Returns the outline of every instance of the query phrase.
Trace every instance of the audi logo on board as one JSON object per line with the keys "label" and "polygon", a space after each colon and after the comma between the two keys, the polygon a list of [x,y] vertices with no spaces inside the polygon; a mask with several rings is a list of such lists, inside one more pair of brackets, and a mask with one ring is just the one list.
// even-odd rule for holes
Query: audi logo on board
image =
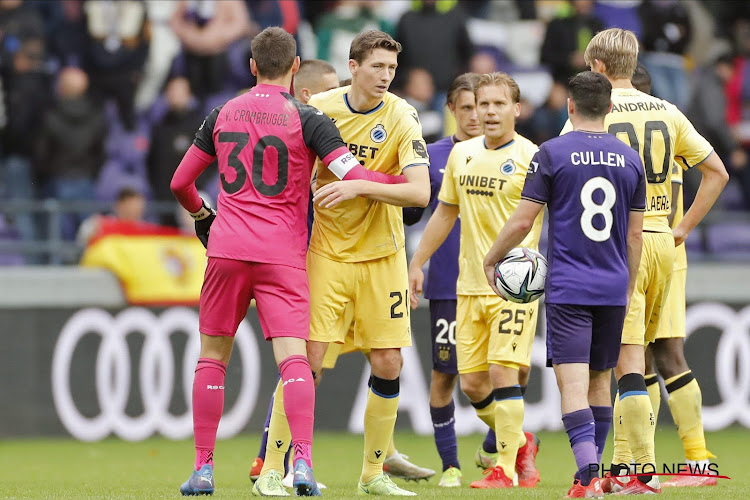
{"label": "audi logo on board", "polygon": [[[103,309],[89,308],[78,311],[66,322],[56,343],[52,363],[52,389],[54,402],[59,418],[71,435],[83,441],[94,441],[102,439],[113,433],[123,439],[133,441],[146,439],[156,432],[171,439],[183,439],[192,436],[191,402],[193,374],[199,354],[198,315],[193,309],[176,307],[157,314],[146,308],[128,308],[113,316]],[[244,319],[237,332],[234,353],[241,358],[243,368],[237,400],[231,408],[226,408],[216,436],[222,438],[234,436],[244,428],[252,414],[258,395],[260,379],[260,359],[256,336],[248,322]],[[84,336],[93,333],[101,337],[93,374],[100,413],[93,417],[84,417],[74,400],[70,386],[72,357],[77,345]],[[181,365],[183,387],[175,388],[176,367],[169,337],[178,332],[190,332]],[[138,416],[128,416],[125,411],[133,377],[138,377],[144,412]],[[139,365],[133,367],[125,337],[137,332],[144,336]],[[171,415],[169,406],[174,390],[182,389],[188,409],[182,415]]]}
{"label": "audi logo on board", "polygon": [[[73,314],[63,326],[54,349],[51,374],[53,398],[58,417],[67,431],[79,440],[96,441],[113,434],[125,440],[143,440],[156,433],[171,439],[184,439],[192,436],[191,401],[193,373],[199,353],[198,314],[191,308],[175,307],[159,312],[134,306],[114,314],[98,308],[83,309]],[[701,331],[719,331],[715,358],[704,361],[713,364],[720,403],[703,407],[703,420],[706,430],[718,430],[737,423],[750,428],[750,305],[738,311],[721,303],[706,302],[688,306],[686,318],[687,339]],[[226,408],[218,430],[218,437],[227,438],[236,435],[246,427],[257,405],[265,412],[267,401],[258,399],[261,376],[276,377],[271,373],[261,374],[258,338],[249,322],[245,319],[238,329],[233,358],[241,358],[241,377],[229,383],[239,384],[237,399],[232,406]],[[541,399],[526,404],[525,427],[532,431],[560,429],[559,396],[553,371],[545,368],[545,348],[543,339],[537,336],[532,354],[532,365],[541,369],[534,374],[541,386]],[[402,391],[412,393],[409,398],[402,398],[400,419],[408,419],[414,431],[424,435],[432,432],[429,414],[427,382],[416,347],[404,349],[405,366],[402,375]],[[85,416],[81,410],[84,406],[71,391],[71,367],[75,350],[85,335],[97,334],[101,339],[90,378],[94,380],[100,413],[94,416]],[[349,412],[349,430],[361,433],[361,416],[366,399],[369,369],[361,375],[356,397],[335,411]],[[457,434],[482,431],[485,427],[474,415],[474,409],[457,405]],[[133,417],[125,412],[133,380],[138,380],[143,412]],[[189,333],[183,358],[175,364],[170,335]],[[144,335],[138,363],[132,360],[126,338],[130,335]],[[181,391],[187,404],[186,412],[174,416],[170,411],[170,402],[176,391]],[[180,388],[176,382],[180,377],[183,382]],[[414,335],[427,335],[422,330]]]}

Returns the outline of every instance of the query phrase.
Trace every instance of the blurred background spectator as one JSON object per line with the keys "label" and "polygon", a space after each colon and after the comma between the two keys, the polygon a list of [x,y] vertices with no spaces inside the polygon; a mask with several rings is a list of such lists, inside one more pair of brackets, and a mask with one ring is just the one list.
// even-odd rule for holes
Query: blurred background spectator
{"label": "blurred background spectator", "polygon": [[[159,201],[172,201],[174,197],[169,186],[176,167],[192,143],[197,129],[202,122],[205,116],[191,92],[189,81],[183,77],[175,77],[167,83],[165,92],[168,108],[163,117],[153,125],[150,141],[150,146],[147,162],[148,177],[151,185],[153,198]],[[168,214],[162,222],[174,224],[174,220]]]}
{"label": "blurred background spectator", "polygon": [[[750,211],[750,192],[746,174],[747,155],[727,122],[726,115],[727,106],[726,87],[734,78],[735,73],[734,58],[729,54],[722,54],[709,66],[700,70],[696,76],[692,99],[686,113],[696,128],[714,147],[717,154],[723,159],[730,173],[730,177],[739,182],[743,195],[743,205]],[[700,180],[695,176],[684,176],[685,203],[692,202]]]}
{"label": "blurred background spectator", "polygon": [[549,23],[541,50],[541,62],[548,66],[554,80],[566,82],[570,77],[579,72],[587,69],[583,56],[586,46],[596,33],[606,27],[593,13],[594,7],[594,0],[573,0],[560,10],[559,16]]}
{"label": "blurred background spectator", "polygon": [[251,23],[245,2],[241,0],[181,0],[177,6],[170,21],[170,25],[182,45],[182,50],[175,60],[174,74],[187,78],[194,93],[200,99],[204,99],[208,96],[225,90],[236,91],[241,87],[225,89],[226,78],[229,73],[228,50],[230,45],[251,34]]}
{"label": "blurred background spectator", "polygon": [[[347,79],[349,42],[362,30],[379,29],[392,33],[403,46],[393,90],[416,108],[428,142],[454,132],[454,123],[444,107],[446,86],[461,72],[507,71],[520,84],[522,103],[517,131],[538,144],[557,135],[566,118],[567,78],[586,67],[582,52],[598,30],[614,26],[634,30],[641,42],[641,59],[651,72],[654,93],[681,106],[728,166],[732,177],[717,206],[688,243],[692,258],[750,258],[750,243],[737,240],[750,223],[750,2],[715,0],[225,0],[89,0],[41,1],[0,0],[0,247],[0,263],[68,262],[82,248],[72,240],[79,222],[90,213],[107,213],[125,190],[131,190],[148,204],[147,221],[179,226],[183,214],[177,211],[167,184],[202,120],[212,109],[255,83],[248,66],[250,39],[263,28],[279,24],[296,37],[302,59],[320,58],[334,65],[340,79]],[[215,198],[219,190],[216,168],[209,168],[198,186]],[[699,175],[685,174],[685,203],[691,202]],[[720,246],[699,235],[719,236]],[[734,248],[730,256],[723,246]]]}
{"label": "blurred background spectator", "polygon": [[[70,67],[62,69],[58,78],[56,103],[44,115],[44,121],[36,136],[36,173],[45,189],[46,195],[59,200],[74,201],[94,200],[95,196],[95,183],[100,170],[105,160],[104,145],[107,133],[106,121],[101,108],[95,104],[87,94],[89,83],[88,75],[81,69]],[[67,214],[62,219],[62,234],[64,239],[73,239],[83,216],[82,214]]]}
{"label": "blurred background spectator", "polygon": [[77,233],[76,239],[82,246],[86,246],[94,238],[100,233],[108,230],[108,226],[116,224],[122,229],[129,227],[137,228],[144,222],[144,218],[146,206],[146,200],[142,193],[132,188],[123,188],[118,194],[113,206],[112,215],[93,215],[84,220],[80,226]]}
{"label": "blurred background spectator", "polygon": [[348,75],[349,48],[352,40],[362,31],[377,29],[393,35],[393,26],[380,16],[380,2],[371,0],[353,0],[355,1],[340,2],[330,11],[321,15],[316,25],[316,31],[318,45],[317,58],[331,62],[338,75]]}
{"label": "blurred background spectator", "polygon": [[689,84],[686,73],[684,56],[691,40],[692,30],[687,10],[676,0],[643,0],[639,10],[643,29],[642,42],[643,52],[640,58],[652,77],[652,87],[653,95],[669,101],[684,110],[687,106],[690,95]]}
{"label": "blurred background spectator", "polygon": [[[2,156],[0,160],[0,199],[33,199],[36,194],[32,163],[35,135],[41,124],[43,112],[49,103],[51,91],[51,78],[45,64],[45,34],[42,19],[37,11],[19,1],[2,0],[0,4],[0,72],[2,76],[2,110],[0,114],[0,126],[2,130]],[[20,238],[25,241],[33,240],[35,233],[35,222],[32,214],[20,212],[8,216]]]}
{"label": "blurred background spectator", "polygon": [[87,37],[83,54],[83,67],[90,76],[92,95],[97,99],[104,101],[111,99],[115,102],[123,125],[128,130],[133,130],[136,124],[135,105],[135,91],[140,80],[148,51],[149,39],[149,28],[145,5],[142,1],[126,0],[97,0],[85,2],[83,7],[85,15]]}
{"label": "blurred background spectator", "polygon": [[424,0],[412,2],[414,7],[402,16],[396,28],[396,38],[404,47],[399,59],[399,71],[397,80],[409,74],[409,70],[417,67],[425,69],[432,77],[440,106],[445,102],[445,93],[455,77],[467,71],[473,50],[467,27],[467,17],[458,2],[449,0]]}
{"label": "blurred background spectator", "polygon": [[415,108],[419,115],[424,139],[428,143],[434,142],[442,137],[442,112],[433,109],[433,104],[435,97],[435,86],[431,75],[426,69],[416,67],[408,70],[407,78],[403,91],[403,96],[405,100]]}

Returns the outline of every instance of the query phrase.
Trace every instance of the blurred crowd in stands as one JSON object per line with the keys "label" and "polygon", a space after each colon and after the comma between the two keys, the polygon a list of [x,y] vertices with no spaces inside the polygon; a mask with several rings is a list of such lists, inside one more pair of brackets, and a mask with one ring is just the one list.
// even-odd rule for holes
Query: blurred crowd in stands
{"label": "blurred crowd in stands", "polygon": [[[9,200],[113,201],[135,193],[150,201],[175,202],[168,187],[171,176],[207,112],[255,83],[248,66],[251,37],[267,26],[279,25],[296,36],[302,59],[327,59],[336,69],[340,79],[348,78],[348,44],[358,32],[368,29],[386,30],[404,45],[392,90],[409,101],[419,112],[428,143],[453,131],[449,114],[444,110],[445,92],[454,77],[463,72],[507,71],[519,82],[523,99],[518,131],[538,144],[558,134],[566,119],[567,78],[585,68],[582,52],[595,32],[613,26],[634,30],[641,42],[641,59],[652,75],[654,94],[677,104],[712,143],[730,171],[732,180],[719,203],[718,211],[731,217],[703,229],[720,234],[691,238],[695,255],[716,253],[706,245],[735,249],[739,256],[750,256],[750,224],[744,215],[750,208],[750,2],[715,0],[436,0],[343,1],[249,0],[184,0],[180,1],[88,0],[39,1],[0,0],[0,207]],[[0,240],[43,241],[50,232],[43,213],[0,209]],[[61,220],[61,237],[72,242],[86,213],[65,213]],[[208,169],[198,185],[215,199],[218,189],[216,169]],[[694,194],[700,173],[688,173],[685,178],[687,204]],[[173,210],[148,220],[178,226]]]}

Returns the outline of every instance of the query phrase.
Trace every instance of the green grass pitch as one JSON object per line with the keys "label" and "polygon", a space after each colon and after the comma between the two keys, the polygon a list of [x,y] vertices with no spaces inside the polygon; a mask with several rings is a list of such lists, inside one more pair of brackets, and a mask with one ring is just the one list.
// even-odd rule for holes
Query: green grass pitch
{"label": "green grass pitch", "polygon": [[[0,442],[0,498],[27,499],[84,499],[88,498],[119,499],[181,498],[177,489],[190,473],[193,459],[192,442],[156,438],[141,442],[130,443],[112,439],[96,443],[84,443],[66,439],[39,439]],[[500,496],[514,498],[562,498],[571,484],[574,464],[565,433],[539,433],[542,441],[537,461],[543,482],[535,489],[515,489],[511,491],[485,491],[468,489],[469,482],[481,477],[481,471],[474,466],[473,453],[483,437],[478,435],[459,438],[459,455],[464,473],[464,488],[448,490],[437,487],[438,475],[428,482],[412,483],[396,482],[428,498],[496,498]],[[730,476],[732,480],[720,480],[719,486],[692,489],[664,490],[664,498],[681,498],[750,499],[750,486],[746,474],[750,451],[750,430],[733,428],[728,430],[707,435],[708,446],[717,456],[720,474]],[[330,498],[350,498],[356,496],[356,485],[361,464],[362,436],[342,433],[317,433],[315,444],[315,468],[317,479],[328,486],[322,494]],[[216,452],[216,498],[247,498],[251,497],[248,470],[257,450],[259,439],[258,435],[248,435],[218,442]],[[439,470],[440,462],[431,438],[399,432],[396,436],[396,444],[400,451],[409,455],[414,462]],[[657,457],[660,463],[682,462],[682,449],[675,431],[663,425],[657,432]],[[604,460],[611,456],[611,448],[608,444]]]}

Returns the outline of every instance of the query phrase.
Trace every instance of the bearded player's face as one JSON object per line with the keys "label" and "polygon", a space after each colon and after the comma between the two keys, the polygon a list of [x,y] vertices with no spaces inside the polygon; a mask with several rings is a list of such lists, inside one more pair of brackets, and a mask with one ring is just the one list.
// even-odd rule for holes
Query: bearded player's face
{"label": "bearded player's face", "polygon": [[381,48],[377,48],[372,50],[362,62],[350,61],[350,71],[351,69],[354,84],[369,97],[373,98],[382,99],[394,78],[397,65],[397,52],[387,50]]}

